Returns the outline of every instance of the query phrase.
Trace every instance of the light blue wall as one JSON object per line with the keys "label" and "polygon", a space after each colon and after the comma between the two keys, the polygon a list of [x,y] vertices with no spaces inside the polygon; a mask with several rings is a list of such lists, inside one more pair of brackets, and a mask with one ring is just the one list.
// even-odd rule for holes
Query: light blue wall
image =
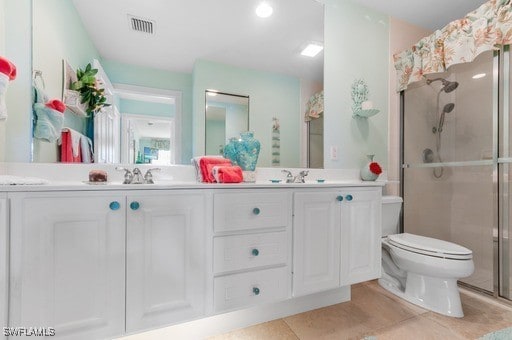
{"label": "light blue wall", "polygon": [[5,38],[5,56],[17,66],[17,76],[16,80],[10,82],[6,97],[6,103],[9,116],[5,123],[5,161],[12,162],[29,162],[31,159],[31,138],[32,134],[31,103],[31,95],[32,71],[31,62],[32,38],[31,34],[32,20],[32,11],[31,0],[4,0],[5,20],[4,24],[6,29]]}
{"label": "light blue wall", "polygon": [[254,131],[256,137],[261,143],[261,149],[258,163],[259,167],[271,167],[271,145],[272,117],[278,117],[281,122],[281,165],[288,167],[298,167],[300,163],[300,146],[299,141],[301,128],[299,123],[300,107],[300,82],[298,78],[273,73],[256,71],[203,60],[199,60],[195,63],[193,75],[194,99],[193,103],[194,121],[194,155],[204,155],[205,107],[205,89],[213,89],[228,93],[243,95],[249,95],[249,122],[250,130]]}
{"label": "light blue wall", "polygon": [[[376,160],[386,167],[387,159],[388,103],[388,85],[389,39],[388,16],[355,4],[347,0],[325,0],[325,27],[324,34],[325,48],[324,57],[325,118],[324,125],[324,164],[325,168],[359,168],[366,162],[365,154],[376,154]],[[369,89],[369,99],[381,112],[375,116],[368,119],[357,120],[352,118],[351,86],[355,79],[363,78],[367,82]],[[330,146],[338,147],[338,161],[330,160]]]}
{"label": "light blue wall", "polygon": [[[42,72],[45,83],[45,91],[49,98],[62,99],[62,87],[63,71],[62,60],[66,60],[73,69],[83,68],[94,59],[100,59],[100,55],[89,36],[72,2],[59,0],[46,0],[42,1],[33,1],[33,23],[34,27],[33,34],[33,68]],[[57,158],[55,143],[50,143],[34,140],[34,160],[44,162],[55,162]],[[64,125],[85,134],[85,119],[74,114],[68,109],[65,113]]]}
{"label": "light blue wall", "polygon": [[182,124],[181,128],[182,138],[182,163],[188,164],[192,156],[192,75],[190,74],[173,72],[164,70],[125,64],[107,60],[103,60],[102,65],[109,77],[112,83],[117,83],[169,90],[182,91]]}
{"label": "light blue wall", "polygon": [[174,117],[176,111],[174,105],[168,104],[151,102],[135,100],[121,98],[119,101],[119,111],[123,114],[134,114],[155,116],[164,117]]}

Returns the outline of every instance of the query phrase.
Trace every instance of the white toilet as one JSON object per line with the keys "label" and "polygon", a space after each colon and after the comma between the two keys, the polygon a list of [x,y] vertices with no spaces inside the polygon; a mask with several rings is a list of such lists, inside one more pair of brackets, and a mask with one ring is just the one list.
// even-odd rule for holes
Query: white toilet
{"label": "white toilet", "polygon": [[457,285],[457,280],[471,275],[474,270],[474,264],[472,258],[472,251],[459,245],[441,240],[405,233],[398,235],[399,219],[402,203],[402,198],[394,196],[382,196],[382,277],[378,280],[381,286],[394,294],[410,302],[435,312],[449,316],[464,317]]}

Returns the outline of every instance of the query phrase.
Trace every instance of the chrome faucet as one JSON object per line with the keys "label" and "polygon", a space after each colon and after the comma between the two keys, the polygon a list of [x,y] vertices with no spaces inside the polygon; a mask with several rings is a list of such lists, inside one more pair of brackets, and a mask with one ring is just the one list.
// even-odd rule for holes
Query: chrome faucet
{"label": "chrome faucet", "polygon": [[286,173],[287,174],[286,179],[286,183],[294,183],[295,178],[294,177],[291,172],[292,171],[286,170],[282,170],[282,173]]}
{"label": "chrome faucet", "polygon": [[148,169],[145,175],[144,176],[144,182],[147,184],[154,184],[152,171],[159,171],[162,169],[158,168],[151,168],[153,169]]}
{"label": "chrome faucet", "polygon": [[297,176],[293,176],[293,174],[288,170],[282,170],[282,172],[287,174],[286,179],[286,183],[305,183],[305,177],[308,175],[309,171],[307,170],[302,170]]}
{"label": "chrome faucet", "polygon": [[116,167],[115,169],[118,171],[125,171],[123,184],[131,184],[133,179],[133,175],[131,171],[130,170],[123,167]]}
{"label": "chrome faucet", "polygon": [[144,178],[141,171],[137,168],[134,168],[133,173],[133,178],[131,184],[143,184],[145,183]]}
{"label": "chrome faucet", "polygon": [[159,168],[148,169],[145,175],[143,177],[141,170],[137,168],[134,168],[132,172],[128,169],[123,167],[116,167],[116,170],[121,171],[125,171],[123,184],[154,184],[152,171],[158,171],[161,169]]}
{"label": "chrome faucet", "polygon": [[309,173],[309,171],[307,170],[303,170],[299,173],[300,174],[296,176],[294,180],[295,183],[305,183],[305,178]]}

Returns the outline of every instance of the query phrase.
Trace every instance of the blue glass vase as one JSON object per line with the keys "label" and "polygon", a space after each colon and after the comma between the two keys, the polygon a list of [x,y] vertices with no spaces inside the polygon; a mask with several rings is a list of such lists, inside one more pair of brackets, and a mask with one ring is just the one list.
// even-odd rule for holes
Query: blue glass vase
{"label": "blue glass vase", "polygon": [[225,145],[223,153],[225,158],[226,158],[230,159],[233,164],[234,165],[238,165],[237,158],[237,145],[239,140],[240,139],[236,137],[232,137],[228,140],[230,141]]}
{"label": "blue glass vase", "polygon": [[237,160],[237,164],[245,171],[255,171],[257,162],[259,156],[260,148],[260,142],[254,138],[254,132],[241,132],[240,135],[240,139],[236,145]]}

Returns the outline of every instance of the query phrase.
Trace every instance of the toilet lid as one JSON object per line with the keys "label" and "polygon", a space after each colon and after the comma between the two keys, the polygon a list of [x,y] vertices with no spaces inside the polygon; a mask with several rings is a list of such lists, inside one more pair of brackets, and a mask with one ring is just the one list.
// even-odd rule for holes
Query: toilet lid
{"label": "toilet lid", "polygon": [[389,235],[388,239],[391,244],[403,249],[423,254],[442,258],[457,259],[463,260],[472,258],[472,251],[459,245],[449,242],[432,238],[406,233],[402,233],[404,234]]}

